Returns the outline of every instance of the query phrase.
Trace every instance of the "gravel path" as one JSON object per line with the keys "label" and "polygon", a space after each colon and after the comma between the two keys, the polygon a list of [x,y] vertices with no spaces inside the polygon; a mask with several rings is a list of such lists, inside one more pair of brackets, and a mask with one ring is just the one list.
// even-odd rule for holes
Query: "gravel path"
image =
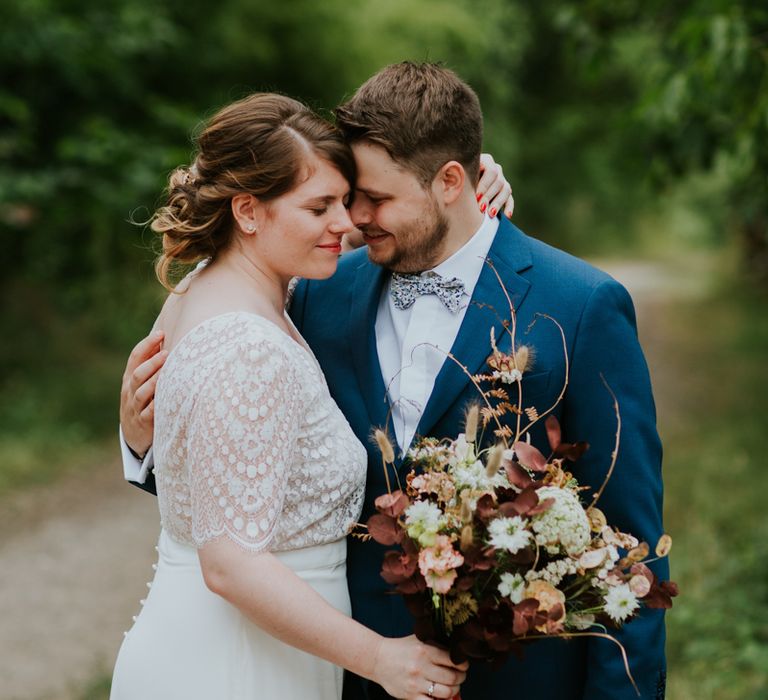
{"label": "gravel path", "polygon": [[[49,487],[30,490],[0,505],[0,700],[74,700],[94,677],[109,673],[123,637],[146,592],[146,582],[151,578],[159,520],[155,498],[124,483],[118,462],[94,465]],[[659,359],[667,354],[653,318],[656,310],[673,300],[698,295],[702,288],[701,265],[693,273],[656,263],[632,262],[607,262],[600,264],[630,289],[637,305],[641,339],[646,349],[660,405],[671,367]]]}
{"label": "gravel path", "polygon": [[84,473],[69,476],[54,485],[25,492],[9,503],[0,504],[0,685],[1,700],[68,700],[79,697],[83,686],[112,667],[120,643],[147,590],[145,584],[151,578],[159,520],[155,498],[124,483],[118,463],[93,465]]}

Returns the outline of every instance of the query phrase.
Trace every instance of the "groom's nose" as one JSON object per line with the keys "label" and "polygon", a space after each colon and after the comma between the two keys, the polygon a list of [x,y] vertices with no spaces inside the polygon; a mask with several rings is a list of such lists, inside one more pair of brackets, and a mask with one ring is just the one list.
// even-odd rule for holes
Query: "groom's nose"
{"label": "groom's nose", "polygon": [[350,217],[354,225],[359,228],[367,226],[373,221],[373,212],[370,204],[365,196],[356,196],[352,202],[349,211]]}

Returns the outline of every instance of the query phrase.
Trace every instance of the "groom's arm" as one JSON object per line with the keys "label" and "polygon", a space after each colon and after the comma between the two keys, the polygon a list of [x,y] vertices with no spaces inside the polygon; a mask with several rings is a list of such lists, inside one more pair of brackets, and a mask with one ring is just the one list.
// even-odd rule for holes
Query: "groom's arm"
{"label": "groom's arm", "polygon": [[120,408],[120,440],[123,462],[124,476],[130,482],[151,493],[156,493],[152,470],[153,463],[151,446],[153,438],[154,422],[154,395],[159,371],[167,357],[167,352],[162,349],[164,337],[161,331],[153,331],[149,336],[138,343],[129,356],[122,382]]}
{"label": "groom's arm", "polygon": [[[580,482],[596,491],[606,476],[615,442],[616,418],[612,398],[600,379],[601,373],[617,397],[621,419],[620,445],[615,469],[597,506],[604,512],[609,523],[649,543],[652,553],[663,530],[662,503],[661,445],[656,429],[656,415],[647,366],[637,338],[634,308],[626,289],[609,278],[597,285],[586,303],[571,352],[571,374],[562,414],[564,432],[568,439],[589,441],[590,449],[575,466]],[[665,673],[665,632],[663,610],[643,610],[640,616],[620,630],[611,632],[625,648],[632,673],[643,698],[663,698]],[[584,700],[631,700],[637,697],[627,678],[619,649],[609,640],[590,639]],[[650,564],[656,575],[663,579],[669,578],[667,560]]]}
{"label": "groom's arm", "polygon": [[[159,372],[169,354],[163,348],[164,334],[160,331],[153,331],[150,335],[140,341],[131,352],[122,379],[120,409],[120,429],[119,434],[124,476],[126,480],[144,490],[156,495],[153,465],[152,445],[154,428],[154,396]],[[300,333],[303,325],[304,306],[307,292],[307,280],[300,280],[295,288],[288,310]]]}
{"label": "groom's arm", "polygon": [[128,445],[123,434],[122,426],[119,427],[119,439],[123,468],[123,473],[125,480],[142,489],[156,495],[155,480],[153,470],[154,464],[152,447],[144,456],[136,454]]}

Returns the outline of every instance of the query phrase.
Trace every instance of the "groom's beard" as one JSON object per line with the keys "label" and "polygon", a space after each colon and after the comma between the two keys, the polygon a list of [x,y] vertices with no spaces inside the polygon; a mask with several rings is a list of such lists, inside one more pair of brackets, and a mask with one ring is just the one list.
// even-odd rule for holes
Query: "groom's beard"
{"label": "groom's beard", "polygon": [[[395,233],[390,232],[394,240],[394,247],[387,251],[375,249],[369,246],[368,250],[371,261],[395,272],[408,273],[416,273],[432,268],[440,258],[449,226],[447,218],[433,202],[431,211],[425,212],[424,216],[405,225]],[[374,236],[378,232],[371,227],[364,227],[364,231]]]}

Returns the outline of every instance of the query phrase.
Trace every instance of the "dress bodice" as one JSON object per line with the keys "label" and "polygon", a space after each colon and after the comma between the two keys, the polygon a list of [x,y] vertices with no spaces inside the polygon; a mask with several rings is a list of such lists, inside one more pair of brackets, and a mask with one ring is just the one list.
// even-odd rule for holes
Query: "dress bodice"
{"label": "dress bodice", "polygon": [[264,317],[248,312],[231,312],[208,319],[191,330],[173,348],[161,372],[156,392],[155,444],[155,474],[162,525],[173,539],[198,547],[224,535],[250,551],[285,551],[331,542],[344,537],[360,515],[365,482],[366,453],[328,391],[323,375],[312,353]]}

